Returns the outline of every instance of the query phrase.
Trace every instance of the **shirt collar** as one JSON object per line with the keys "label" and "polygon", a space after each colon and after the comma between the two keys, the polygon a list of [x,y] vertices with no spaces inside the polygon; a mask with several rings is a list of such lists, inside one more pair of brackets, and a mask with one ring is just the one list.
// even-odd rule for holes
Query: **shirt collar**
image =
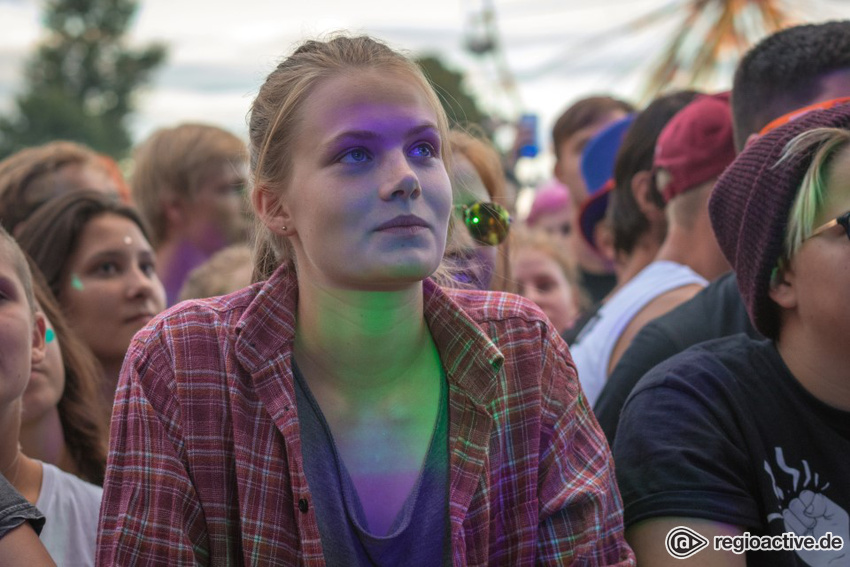
{"label": "shirt collar", "polygon": [[[476,292],[448,292],[429,279],[423,281],[424,315],[439,353],[449,381],[468,393],[476,403],[487,405],[495,396],[498,382],[495,378],[504,364],[504,355],[474,319],[460,306],[467,294]],[[239,320],[236,327],[237,338],[236,347],[237,356],[249,372],[254,373],[275,360],[284,351],[291,351],[294,338],[298,296],[297,278],[294,271],[282,266],[267,280]]]}

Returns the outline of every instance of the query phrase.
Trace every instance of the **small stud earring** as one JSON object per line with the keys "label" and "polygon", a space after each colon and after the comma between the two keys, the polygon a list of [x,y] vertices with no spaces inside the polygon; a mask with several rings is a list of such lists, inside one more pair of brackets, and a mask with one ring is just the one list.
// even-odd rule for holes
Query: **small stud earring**
{"label": "small stud earring", "polygon": [[286,231],[287,229],[288,228],[284,225],[282,225],[282,231]]}

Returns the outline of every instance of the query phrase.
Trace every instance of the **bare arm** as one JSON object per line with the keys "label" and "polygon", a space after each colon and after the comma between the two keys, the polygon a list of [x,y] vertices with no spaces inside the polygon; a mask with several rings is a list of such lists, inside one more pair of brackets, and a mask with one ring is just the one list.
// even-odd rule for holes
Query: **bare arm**
{"label": "bare arm", "polygon": [[54,562],[41,542],[38,536],[28,522],[23,522],[20,526],[7,533],[0,541],[0,567],[30,567],[55,566]]}
{"label": "bare arm", "polygon": [[713,546],[714,536],[724,535],[729,536],[742,535],[742,528],[718,522],[694,518],[660,517],[639,522],[627,529],[625,535],[636,556],[638,565],[650,565],[654,567],[680,567],[684,564],[681,559],[674,558],[666,549],[665,542],[668,533],[673,529],[680,526],[688,527],[708,540],[708,546],[687,559],[687,567],[746,567],[746,555],[727,551],[714,551]]}

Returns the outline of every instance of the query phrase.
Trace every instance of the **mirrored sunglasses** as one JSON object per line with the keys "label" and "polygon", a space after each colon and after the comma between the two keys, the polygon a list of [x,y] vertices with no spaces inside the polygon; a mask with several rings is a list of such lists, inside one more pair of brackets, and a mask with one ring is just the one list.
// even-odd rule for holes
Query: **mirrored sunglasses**
{"label": "mirrored sunglasses", "polygon": [[462,213],[465,225],[474,240],[483,245],[494,246],[498,245],[506,239],[509,232],[511,220],[509,212],[503,206],[490,202],[477,202],[467,205],[455,205]]}

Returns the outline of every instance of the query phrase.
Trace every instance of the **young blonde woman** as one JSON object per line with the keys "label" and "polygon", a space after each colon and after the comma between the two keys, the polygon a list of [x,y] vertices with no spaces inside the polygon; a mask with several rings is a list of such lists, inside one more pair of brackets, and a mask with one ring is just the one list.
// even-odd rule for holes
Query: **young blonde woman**
{"label": "young blonde woman", "polygon": [[536,308],[518,297],[479,291],[445,291],[431,279],[443,257],[453,198],[445,161],[448,149],[446,116],[428,83],[414,63],[369,37],[338,38],[304,43],[270,74],[253,105],[250,122],[254,210],[261,221],[255,270],[259,283],[226,297],[182,303],[151,323],[134,340],[121,375],[114,413],[98,557],[102,565],[160,562],[164,564],[348,565],[633,564],[622,536],[620,503],[607,446],[582,396],[566,346]]}

